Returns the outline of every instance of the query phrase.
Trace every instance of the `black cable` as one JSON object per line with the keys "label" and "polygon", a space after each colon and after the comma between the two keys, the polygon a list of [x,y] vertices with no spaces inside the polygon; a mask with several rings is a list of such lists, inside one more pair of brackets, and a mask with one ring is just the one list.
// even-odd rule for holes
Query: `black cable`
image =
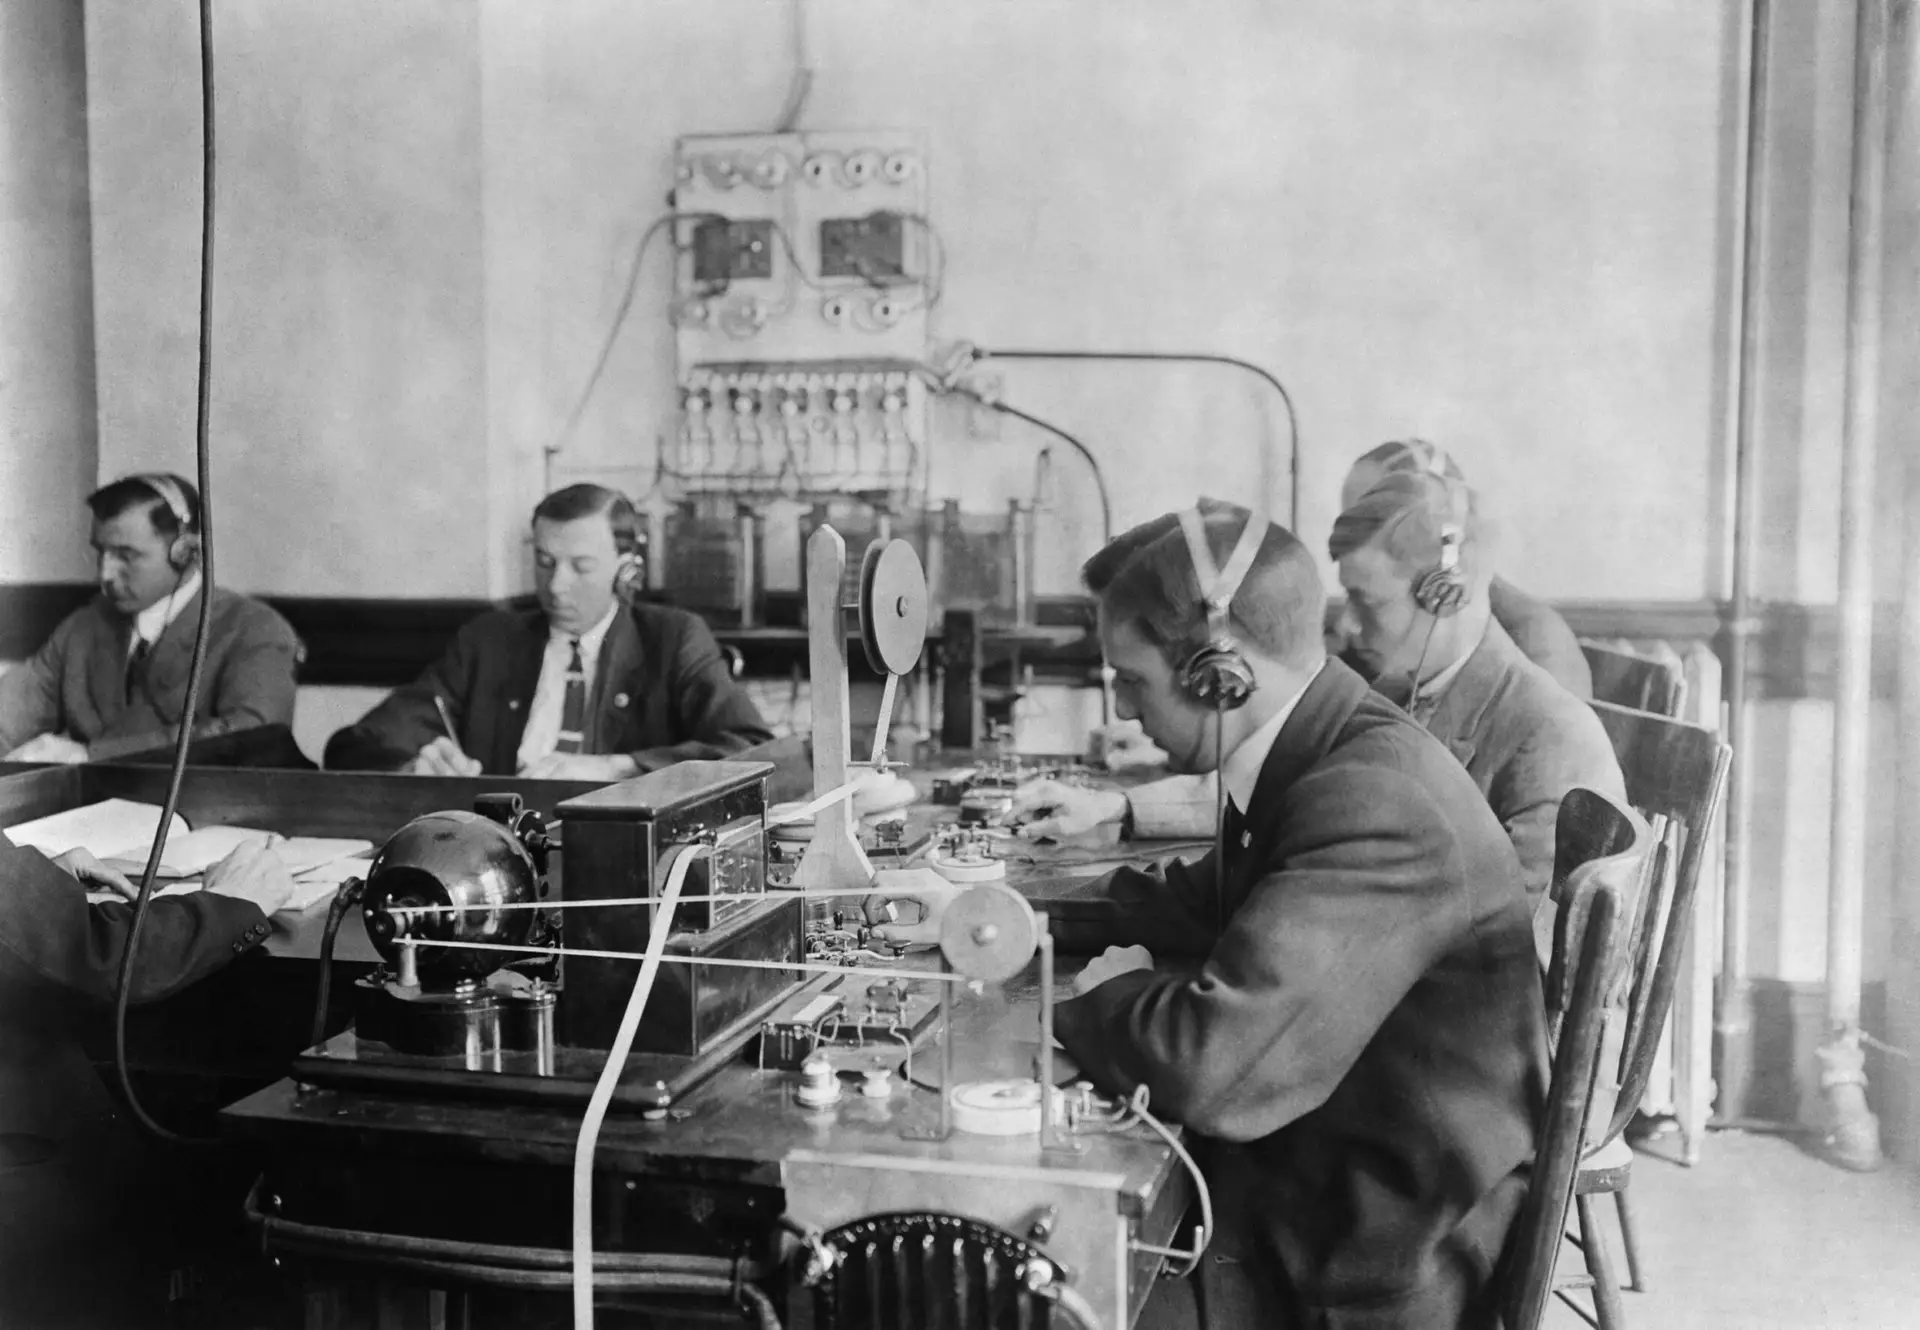
{"label": "black cable", "polygon": [[149,1115],[139,1101],[133,1085],[127,1057],[127,1015],[139,940],[152,902],[154,885],[177,806],[186,765],[205,661],[215,583],[213,547],[209,427],[215,141],[210,0],[199,0],[199,37],[201,58],[203,165],[196,438],[197,475],[200,497],[198,522],[201,599],[183,707],[178,724],[172,765],[160,820],[142,878],[118,974],[114,1021],[115,1068],[129,1107],[140,1124],[157,1137],[178,1144],[215,1144],[216,1138],[187,1137],[167,1129]]}
{"label": "black cable", "polygon": [[1418,723],[1424,725],[1417,714],[1421,677],[1434,634],[1437,630],[1440,616],[1436,614],[1432,616],[1429,628],[1423,640],[1423,645],[1411,678],[1410,689],[1405,710]]}
{"label": "black cable", "polygon": [[971,352],[973,359],[1088,361],[1222,364],[1238,368],[1255,375],[1272,388],[1281,398],[1287,415],[1289,435],[1289,527],[1297,533],[1299,526],[1300,456],[1301,448],[1297,414],[1290,394],[1275,375],[1254,363],[1235,357],[1210,353],[1145,352],[1069,350],[991,350],[975,347]]}
{"label": "black cable", "polygon": [[1008,404],[988,398],[964,386],[959,386],[955,391],[995,411],[1019,420],[1053,435],[1068,444],[1087,462],[1093,477],[1101,506],[1103,545],[1113,540],[1112,504],[1102,469],[1097,458],[1083,442],[1057,425]]}
{"label": "black cable", "polygon": [[1216,836],[1215,895],[1217,932],[1224,934],[1227,921],[1225,873],[1226,836],[1224,819],[1227,801],[1225,787],[1224,754],[1224,699],[1217,698],[1215,711],[1216,725],[1215,779],[1216,789]]}

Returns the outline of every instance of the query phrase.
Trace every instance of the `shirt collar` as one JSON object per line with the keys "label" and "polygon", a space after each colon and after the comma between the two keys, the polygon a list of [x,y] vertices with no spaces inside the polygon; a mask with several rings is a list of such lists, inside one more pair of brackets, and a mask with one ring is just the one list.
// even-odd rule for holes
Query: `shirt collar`
{"label": "shirt collar", "polygon": [[[620,602],[616,599],[608,608],[599,621],[578,636],[583,659],[591,668],[591,662],[597,659],[602,644],[620,608]],[[574,640],[574,635],[550,625],[550,642],[566,645]]]}
{"label": "shirt collar", "polygon": [[139,612],[134,619],[134,637],[150,644],[155,643],[172,623],[183,613],[201,587],[201,575],[196,567],[193,572],[177,586],[173,592]]}
{"label": "shirt collar", "polygon": [[1409,707],[1409,711],[1420,706],[1436,703],[1464,669],[1473,655],[1477,652],[1486,635],[1484,628],[1481,637],[1453,663],[1419,685]]}
{"label": "shirt collar", "polygon": [[1222,782],[1235,805],[1243,814],[1249,808],[1261,771],[1282,729],[1307,690],[1325,667],[1325,661],[1299,690],[1256,730],[1245,738],[1226,758],[1220,768]]}

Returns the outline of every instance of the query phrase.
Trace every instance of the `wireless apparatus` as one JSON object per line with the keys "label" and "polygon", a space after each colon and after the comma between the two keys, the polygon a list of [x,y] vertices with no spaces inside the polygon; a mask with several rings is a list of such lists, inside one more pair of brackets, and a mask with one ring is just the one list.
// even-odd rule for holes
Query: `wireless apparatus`
{"label": "wireless apparatus", "polygon": [[1252,565],[1270,524],[1258,511],[1251,514],[1224,569],[1215,569],[1205,531],[1203,514],[1198,506],[1180,513],[1180,521],[1208,616],[1207,641],[1185,660],[1178,670],[1179,684],[1193,701],[1221,712],[1242,707],[1256,688],[1253,673],[1230,630],[1230,611],[1233,600]]}
{"label": "wireless apparatus", "polygon": [[174,478],[162,473],[138,473],[126,478],[147,487],[161,500],[175,519],[177,531],[169,545],[167,553],[169,564],[176,572],[186,572],[200,556],[198,525],[184,491]]}

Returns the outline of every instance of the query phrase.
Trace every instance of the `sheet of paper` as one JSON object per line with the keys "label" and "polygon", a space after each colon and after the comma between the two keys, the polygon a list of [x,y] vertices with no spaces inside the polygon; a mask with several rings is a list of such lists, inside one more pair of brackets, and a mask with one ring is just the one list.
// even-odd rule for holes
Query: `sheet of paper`
{"label": "sheet of paper", "polygon": [[[371,856],[363,855],[332,859],[295,877],[293,895],[278,913],[303,913],[331,900],[344,882],[353,877],[364,877],[371,866]],[[204,884],[199,876],[176,882],[155,889],[155,897],[182,895],[202,890]],[[91,891],[88,899],[97,903],[124,899],[118,893],[110,891]],[[370,842],[341,840],[340,844],[370,849]]]}
{"label": "sheet of paper", "polygon": [[[161,806],[120,799],[109,799],[6,828],[4,833],[15,845],[39,849],[50,857],[75,848],[85,848],[101,859],[137,854],[150,843],[160,822]],[[189,834],[188,823],[176,814],[168,841]]]}
{"label": "sheet of paper", "polygon": [[[245,842],[267,838],[273,833],[252,828],[215,826],[203,828],[170,840],[162,860],[160,876],[172,879],[196,877]],[[373,849],[370,840],[343,838],[293,837],[274,840],[273,850],[295,877],[309,870]],[[144,858],[128,857],[109,861],[109,865],[133,878],[145,870]]]}

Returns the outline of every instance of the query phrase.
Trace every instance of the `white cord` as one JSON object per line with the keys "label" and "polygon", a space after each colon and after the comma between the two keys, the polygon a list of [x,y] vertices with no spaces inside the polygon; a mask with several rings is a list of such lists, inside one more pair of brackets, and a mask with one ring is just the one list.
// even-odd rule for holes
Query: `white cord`
{"label": "white cord", "polygon": [[592,1166],[600,1128],[634,1040],[668,939],[673,930],[673,915],[687,874],[695,860],[712,856],[713,846],[695,844],[674,846],[667,852],[671,857],[643,962],[621,1023],[583,1117],[574,1160],[572,1209],[574,1323],[577,1330],[593,1330]]}
{"label": "white cord", "polygon": [[1185,1165],[1194,1181],[1201,1210],[1201,1219],[1197,1230],[1194,1251],[1186,1267],[1173,1274],[1173,1278],[1185,1278],[1197,1269],[1215,1230],[1210,1190],[1195,1161],[1173,1133],[1148,1110],[1149,1089],[1144,1083],[1138,1087],[1129,1101],[1128,1108],[1140,1121],[1154,1130]]}

